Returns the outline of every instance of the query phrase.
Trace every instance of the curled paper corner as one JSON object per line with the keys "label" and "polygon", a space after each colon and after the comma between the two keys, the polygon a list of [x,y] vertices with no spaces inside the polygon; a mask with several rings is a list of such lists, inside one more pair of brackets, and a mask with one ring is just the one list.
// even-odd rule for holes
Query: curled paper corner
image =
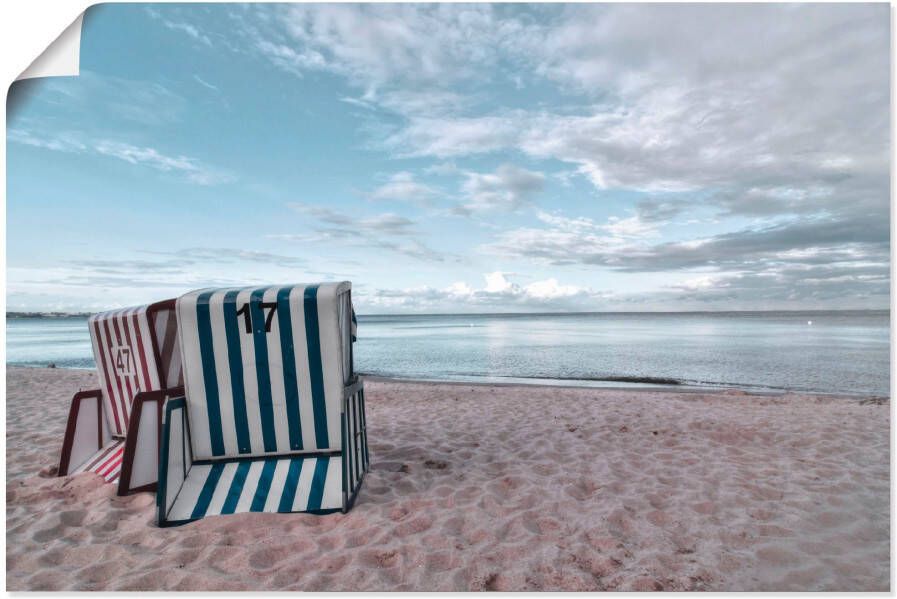
{"label": "curled paper corner", "polygon": [[81,34],[84,13],[82,12],[16,79],[16,81],[41,77],[64,76],[78,76],[80,72],[80,56]]}

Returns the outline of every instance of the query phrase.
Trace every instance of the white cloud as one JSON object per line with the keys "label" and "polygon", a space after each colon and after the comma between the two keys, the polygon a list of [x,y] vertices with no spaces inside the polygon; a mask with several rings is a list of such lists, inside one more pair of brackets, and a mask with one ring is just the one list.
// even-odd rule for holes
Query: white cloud
{"label": "white cloud", "polygon": [[492,64],[497,54],[482,42],[503,34],[502,24],[494,22],[492,6],[486,5],[455,5],[393,4],[367,5],[332,4],[305,5],[296,4],[272,7],[252,26],[258,29],[249,33],[279,39],[283,48],[302,48],[299,54],[313,53],[320,59],[283,62],[284,50],[268,56],[281,57],[275,64],[288,69],[325,69],[345,75],[364,88],[378,88],[402,80],[442,82],[476,74],[480,66]]}
{"label": "white cloud", "polygon": [[589,288],[561,284],[554,278],[532,282],[527,285],[520,285],[507,279],[507,272],[484,273],[485,287],[475,288],[462,280],[444,288],[436,288],[428,286],[400,289],[378,289],[358,294],[359,304],[375,311],[400,309],[410,311],[441,311],[466,312],[506,310],[514,311],[538,309],[543,310],[595,310],[611,297],[609,293],[597,292]]}
{"label": "white cloud", "polygon": [[366,194],[370,200],[390,200],[426,204],[441,194],[436,189],[417,181],[412,173],[403,171],[392,175],[387,182]]}
{"label": "white cloud", "polygon": [[370,216],[358,216],[345,212],[332,210],[325,207],[296,202],[288,204],[291,209],[317,220],[319,225],[312,227],[310,233],[269,234],[267,238],[302,243],[316,243],[327,241],[336,246],[360,247],[385,250],[423,261],[441,262],[446,260],[450,255],[435,250],[416,238],[415,221],[392,213],[386,213]]}
{"label": "white cloud", "polygon": [[463,282],[456,282],[446,288],[445,292],[451,296],[460,297],[465,297],[471,295],[474,291],[467,283]]}
{"label": "white cloud", "polygon": [[520,132],[520,115],[513,117],[507,116],[457,117],[436,118],[426,117],[414,117],[400,130],[384,139],[383,145],[399,157],[408,157],[431,156],[442,158],[462,156],[490,152],[509,148],[516,145]]}
{"label": "white cloud", "polygon": [[194,79],[201,85],[213,91],[218,92],[221,90],[218,87],[206,81],[194,73]]}
{"label": "white cloud", "polygon": [[356,97],[344,97],[340,100],[372,111],[385,110],[403,116],[419,115],[450,114],[455,112],[472,104],[472,98],[453,91],[428,88],[415,88],[409,89],[402,89],[379,91],[375,88],[368,88],[362,96]]}
{"label": "white cloud", "polygon": [[519,209],[530,203],[533,196],[544,188],[545,175],[540,172],[531,171],[508,164],[502,164],[494,173],[483,173],[469,172],[465,173],[466,179],[462,186],[462,190],[467,199],[463,206],[464,211],[475,212],[498,210],[511,211]]}
{"label": "white cloud", "polygon": [[514,290],[513,284],[505,278],[504,273],[500,272],[494,272],[485,274],[486,286],[484,290],[487,293],[503,293]]}
{"label": "white cloud", "polygon": [[231,174],[204,164],[195,158],[179,155],[167,155],[151,147],[139,146],[128,143],[103,139],[99,140],[85,139],[80,133],[62,132],[49,136],[40,136],[26,130],[13,129],[8,132],[8,141],[55,151],[74,153],[89,153],[118,159],[134,165],[147,167],[159,171],[177,173],[193,183],[201,185],[213,185],[231,182],[235,179]]}
{"label": "white cloud", "polygon": [[175,22],[164,20],[163,22],[166,27],[170,29],[183,32],[192,38],[208,46],[213,46],[210,38],[193,25],[183,22]]}
{"label": "white cloud", "polygon": [[341,227],[330,231],[344,232],[348,234],[361,234],[372,233],[398,235],[411,235],[416,223],[408,218],[392,213],[385,213],[364,217],[356,216],[344,211],[337,211],[323,206],[295,202],[287,204],[290,208],[302,214],[313,217],[324,223]]}
{"label": "white cloud", "polygon": [[533,282],[524,288],[525,293],[532,298],[540,300],[551,300],[576,296],[584,293],[583,289],[572,285],[562,285],[554,278],[550,278],[546,280]]}
{"label": "white cloud", "polygon": [[297,51],[287,45],[274,43],[266,40],[259,40],[256,47],[277,66],[285,70],[301,76],[305,70],[312,69],[323,68],[325,64],[324,58],[318,53],[314,51]]}
{"label": "white cloud", "polygon": [[151,148],[140,147],[125,143],[104,140],[99,142],[93,147],[98,153],[118,158],[133,164],[146,164],[163,171],[176,170],[188,171],[195,168],[193,160],[182,156],[178,157],[171,157],[163,155]]}
{"label": "white cloud", "polygon": [[694,291],[705,290],[728,286],[727,278],[722,276],[717,276],[705,275],[684,280],[679,283],[671,286],[675,289],[681,289],[689,291]]}
{"label": "white cloud", "polygon": [[612,223],[598,223],[585,217],[569,218],[554,214],[539,212],[537,216],[548,227],[524,227],[503,231],[496,235],[495,241],[480,248],[482,251],[509,258],[525,258],[531,261],[556,265],[570,265],[578,263],[588,263],[596,256],[601,256],[604,263],[612,267],[618,256],[624,256],[638,251],[638,245],[628,237],[620,234],[619,228],[615,229]]}
{"label": "white cloud", "polygon": [[638,214],[630,217],[624,218],[613,216],[608,218],[608,223],[601,227],[616,238],[637,238],[656,237],[658,234],[656,225],[644,222]]}
{"label": "white cloud", "polygon": [[160,11],[150,7],[146,7],[146,12],[154,19],[158,20],[167,28],[174,31],[178,31],[187,35],[191,38],[204,44],[210,47],[212,46],[212,42],[210,38],[195,25],[184,21],[173,21],[163,16]]}
{"label": "white cloud", "polygon": [[61,132],[52,137],[44,137],[38,136],[29,131],[20,129],[10,129],[7,134],[7,140],[11,142],[55,151],[70,152],[84,152],[88,150],[88,146],[81,142],[76,135],[64,132]]}

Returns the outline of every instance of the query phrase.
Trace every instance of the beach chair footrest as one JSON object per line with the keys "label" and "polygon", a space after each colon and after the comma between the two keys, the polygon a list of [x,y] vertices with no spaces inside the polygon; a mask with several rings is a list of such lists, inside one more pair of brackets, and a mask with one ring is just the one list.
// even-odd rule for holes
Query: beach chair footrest
{"label": "beach chair footrest", "polygon": [[112,483],[117,482],[120,476],[124,447],[124,439],[115,438],[70,474],[75,474],[83,472],[93,472],[101,476],[108,483]]}
{"label": "beach chair footrest", "polygon": [[277,456],[269,458],[224,460],[207,463],[193,463],[168,514],[164,525],[182,524],[209,516],[235,513],[258,512],[292,513],[297,512],[326,513],[342,510],[342,457],[337,455],[323,457],[295,456]]}

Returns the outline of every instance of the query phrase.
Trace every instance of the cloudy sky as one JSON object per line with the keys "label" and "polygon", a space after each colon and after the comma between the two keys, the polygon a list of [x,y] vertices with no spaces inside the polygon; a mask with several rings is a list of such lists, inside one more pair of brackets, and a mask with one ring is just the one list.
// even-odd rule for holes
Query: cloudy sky
{"label": "cloudy sky", "polygon": [[889,5],[339,5],[102,5],[90,9],[83,23],[80,76],[16,83],[11,92],[8,140],[8,310],[93,310],[163,299],[198,287],[350,279],[360,313],[440,312],[886,308],[889,302]]}

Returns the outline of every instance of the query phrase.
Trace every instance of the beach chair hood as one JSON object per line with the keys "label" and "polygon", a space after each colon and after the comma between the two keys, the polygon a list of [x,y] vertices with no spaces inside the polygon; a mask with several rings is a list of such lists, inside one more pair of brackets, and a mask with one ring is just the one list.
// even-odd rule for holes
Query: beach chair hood
{"label": "beach chair hood", "polygon": [[351,288],[348,282],[257,288],[202,290],[190,293],[177,299],[177,314],[185,366],[184,379],[194,459],[208,459],[229,455],[257,456],[295,451],[340,451],[340,415],[343,386],[352,373],[343,370],[350,365],[342,358],[351,352],[351,344],[341,338],[339,293]]}

